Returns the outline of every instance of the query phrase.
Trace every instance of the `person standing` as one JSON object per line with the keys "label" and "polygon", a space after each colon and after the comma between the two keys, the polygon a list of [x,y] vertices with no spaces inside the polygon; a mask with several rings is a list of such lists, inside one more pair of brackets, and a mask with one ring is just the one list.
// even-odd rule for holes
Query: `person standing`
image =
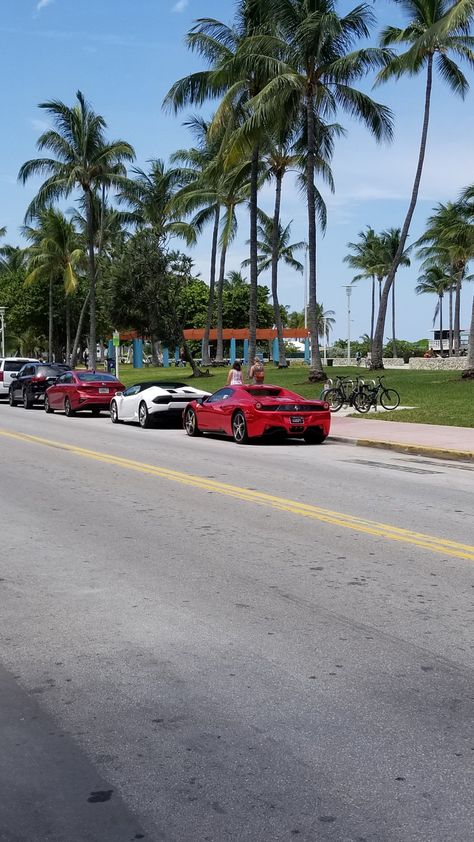
{"label": "person standing", "polygon": [[244,381],[243,380],[243,375],[240,361],[235,361],[231,369],[229,370],[226,383],[227,386],[242,385]]}
{"label": "person standing", "polygon": [[249,379],[250,383],[257,384],[263,384],[265,379],[265,371],[263,363],[258,357],[255,357],[252,365],[249,371]]}

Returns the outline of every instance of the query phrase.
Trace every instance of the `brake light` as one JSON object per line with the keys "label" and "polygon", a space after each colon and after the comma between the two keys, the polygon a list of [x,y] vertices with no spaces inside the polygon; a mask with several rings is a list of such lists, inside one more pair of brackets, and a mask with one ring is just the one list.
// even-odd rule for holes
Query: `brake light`
{"label": "brake light", "polygon": [[0,382],[3,382],[4,380],[4,375],[3,371],[0,371]]}
{"label": "brake light", "polygon": [[35,376],[32,378],[32,382],[40,382],[46,380],[46,377],[43,375],[37,375],[39,376]]}
{"label": "brake light", "polygon": [[262,404],[259,402],[258,401],[255,405],[255,408],[260,410],[262,408]]}

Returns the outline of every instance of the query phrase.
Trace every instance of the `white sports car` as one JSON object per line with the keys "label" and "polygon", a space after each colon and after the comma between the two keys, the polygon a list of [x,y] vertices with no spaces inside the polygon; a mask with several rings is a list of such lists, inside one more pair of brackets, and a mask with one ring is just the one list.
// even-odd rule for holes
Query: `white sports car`
{"label": "white sports car", "polygon": [[110,404],[110,415],[113,423],[130,422],[138,422],[142,428],[146,428],[154,421],[160,419],[181,418],[184,409],[190,401],[208,396],[210,393],[195,388],[182,383],[162,381],[152,382],[148,381],[130,386],[125,391],[116,393]]}

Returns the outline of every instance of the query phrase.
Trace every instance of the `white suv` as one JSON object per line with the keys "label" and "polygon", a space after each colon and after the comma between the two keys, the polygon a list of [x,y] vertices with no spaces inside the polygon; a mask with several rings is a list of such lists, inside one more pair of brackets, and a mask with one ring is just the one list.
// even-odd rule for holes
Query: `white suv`
{"label": "white suv", "polygon": [[17,373],[27,362],[39,362],[39,360],[33,358],[13,357],[8,357],[4,358],[0,358],[0,398],[7,398],[9,393],[9,388],[11,381],[11,373]]}

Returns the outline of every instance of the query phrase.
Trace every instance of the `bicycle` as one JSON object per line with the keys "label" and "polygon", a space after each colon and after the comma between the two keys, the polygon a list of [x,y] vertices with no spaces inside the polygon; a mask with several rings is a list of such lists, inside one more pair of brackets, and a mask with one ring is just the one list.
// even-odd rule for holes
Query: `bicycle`
{"label": "bicycle", "polygon": [[360,391],[357,408],[360,413],[367,413],[373,405],[377,410],[377,404],[379,399],[381,405],[385,410],[392,411],[396,409],[400,403],[400,395],[395,389],[389,388],[383,383],[384,376],[378,377],[378,383],[373,382],[372,386],[368,384],[364,384]]}
{"label": "bicycle", "polygon": [[321,395],[321,399],[329,403],[331,412],[336,412],[340,410],[342,406],[353,406],[358,412],[365,412],[365,409],[360,409],[360,406],[365,406],[365,399],[363,391],[365,384],[361,378],[356,378],[355,383],[352,379],[345,377],[338,377],[334,386],[333,381],[328,381],[329,388],[324,389]]}

